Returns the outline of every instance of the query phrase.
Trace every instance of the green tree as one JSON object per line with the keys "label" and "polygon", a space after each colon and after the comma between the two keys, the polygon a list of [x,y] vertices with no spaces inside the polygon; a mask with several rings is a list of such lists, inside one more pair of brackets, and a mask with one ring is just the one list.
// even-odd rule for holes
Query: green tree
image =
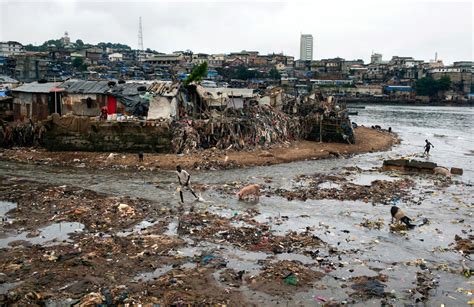
{"label": "green tree", "polygon": [[85,64],[83,59],[79,57],[75,58],[74,58],[72,62],[72,66],[76,68],[78,70],[83,71],[87,70],[87,65]]}
{"label": "green tree", "polygon": [[203,63],[193,68],[193,69],[189,76],[185,79],[184,84],[187,85],[188,85],[193,82],[197,82],[202,80],[203,78],[207,76],[208,66],[207,62],[203,62]]}
{"label": "green tree", "polygon": [[270,78],[274,80],[279,80],[281,79],[281,75],[278,70],[274,67],[269,71],[268,75],[269,77]]}
{"label": "green tree", "polygon": [[84,46],[84,42],[80,39],[77,39],[76,42],[75,42],[78,47],[83,47]]}
{"label": "green tree", "polygon": [[106,42],[108,43],[102,42],[101,42],[97,44],[97,46],[104,49],[106,48],[110,48],[122,50],[131,50],[131,47],[125,44],[118,43],[114,43]]}
{"label": "green tree", "polygon": [[440,79],[441,80],[436,80],[430,77],[425,77],[418,80],[417,81],[415,85],[415,88],[418,95],[429,96],[434,96],[438,94],[438,92],[448,90],[451,86],[451,81],[449,77],[445,76]]}
{"label": "green tree", "polygon": [[437,81],[438,85],[438,90],[441,91],[445,91],[450,89],[451,85],[451,81],[449,76],[443,76]]}

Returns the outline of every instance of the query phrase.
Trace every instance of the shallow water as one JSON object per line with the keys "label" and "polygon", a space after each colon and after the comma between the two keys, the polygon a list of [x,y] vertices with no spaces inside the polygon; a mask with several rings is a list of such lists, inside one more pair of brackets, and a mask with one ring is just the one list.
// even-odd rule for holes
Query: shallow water
{"label": "shallow water", "polygon": [[2,235],[7,236],[3,238],[0,236],[0,248],[5,248],[9,246],[9,244],[15,241],[25,241],[29,243],[34,244],[50,245],[59,244],[63,241],[69,239],[69,234],[82,231],[84,229],[84,225],[80,223],[74,222],[58,222],[60,223],[55,223],[42,228],[38,229],[40,235],[33,237],[28,237],[29,232],[21,232],[17,234],[12,234],[6,233]]}
{"label": "shallow water", "polygon": [[[262,183],[263,190],[277,188],[290,189],[301,184],[294,181],[296,175],[317,173],[340,174],[347,167],[357,166],[365,171],[352,173],[346,178],[356,184],[369,185],[374,180],[394,180],[405,177],[414,178],[416,185],[412,192],[414,201],[407,203],[399,203],[414,219],[428,218],[431,223],[413,230],[404,235],[391,233],[388,227],[390,221],[389,206],[377,205],[356,201],[319,200],[291,201],[278,197],[263,197],[256,203],[238,202],[234,196],[211,190],[204,192],[202,196],[208,202],[193,202],[191,193],[185,193],[185,202],[229,218],[249,208],[256,208],[261,212],[255,219],[260,222],[269,222],[276,234],[284,234],[288,231],[305,231],[306,227],[314,227],[313,233],[342,252],[341,258],[347,265],[328,274],[320,283],[326,286],[325,290],[312,289],[307,292],[296,294],[294,303],[299,302],[305,305],[316,304],[313,295],[321,295],[341,300],[348,299],[347,290],[342,291],[335,278],[347,278],[363,275],[376,275],[371,266],[382,269],[381,273],[389,275],[387,291],[394,291],[396,297],[405,302],[411,302],[407,297],[407,290],[414,287],[416,271],[420,268],[406,265],[406,262],[422,259],[431,267],[443,264],[459,269],[462,261],[471,266],[473,262],[452,251],[451,245],[456,234],[464,236],[461,231],[472,233],[473,218],[474,188],[470,185],[474,180],[473,151],[474,108],[385,106],[369,105],[352,118],[354,122],[368,126],[379,124],[384,128],[390,127],[402,137],[402,142],[390,151],[360,155],[345,159],[333,159],[295,162],[286,164],[220,171],[192,172],[193,182],[222,185],[234,182]],[[176,187],[175,176],[169,171],[143,174],[129,171],[74,169],[0,162],[0,175],[12,178],[21,178],[60,185],[72,185],[112,194],[146,198],[171,206],[178,204],[179,198],[175,191]],[[380,167],[384,159],[421,153],[426,137],[436,146],[428,160],[449,167],[462,167],[465,175],[454,177],[463,182],[447,188],[436,189],[430,176],[411,176],[394,173],[380,173],[368,170]],[[248,271],[255,275],[261,267],[255,261],[268,258],[269,254],[244,251],[230,246],[219,246],[205,242],[201,242],[182,248],[177,252],[186,257],[194,257],[205,251],[214,250],[226,259],[230,268]],[[449,305],[465,303],[465,295],[455,292],[457,288],[469,288],[468,280],[460,275],[437,270],[441,285],[433,295],[430,302],[445,303]],[[288,259],[311,264],[313,259],[301,254],[283,254],[275,257],[272,261]],[[370,220],[382,219],[384,223],[382,229],[368,229],[359,225],[366,218]],[[135,233],[152,225],[145,221],[120,235]],[[166,272],[159,270],[136,276],[143,279],[156,277]],[[172,220],[165,235],[176,235],[177,222]],[[269,220],[288,215],[288,219],[277,225]],[[263,294],[249,294],[257,301],[269,299]],[[324,183],[322,187],[335,187],[333,183]],[[158,188],[148,182],[159,182]],[[270,176],[272,183],[264,183]]]}

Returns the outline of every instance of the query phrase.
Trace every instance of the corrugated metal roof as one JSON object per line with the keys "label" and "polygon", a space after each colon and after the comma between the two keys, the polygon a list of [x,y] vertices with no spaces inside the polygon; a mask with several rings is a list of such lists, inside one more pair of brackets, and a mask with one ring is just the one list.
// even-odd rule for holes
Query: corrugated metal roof
{"label": "corrugated metal roof", "polygon": [[150,85],[146,83],[132,82],[134,83],[127,83],[117,84],[112,88],[113,92],[124,96],[132,96],[137,95],[139,94],[138,89],[140,87],[144,87],[148,89]]}
{"label": "corrugated metal roof", "polygon": [[55,87],[57,84],[53,82],[41,83],[36,82],[32,82],[32,83],[25,84],[16,88],[12,89],[12,92],[18,92],[37,93],[49,93],[51,89]]}
{"label": "corrugated metal roof", "polygon": [[5,75],[0,75],[0,83],[19,83],[19,81],[9,77]]}
{"label": "corrugated metal roof", "polygon": [[150,87],[149,85],[148,91],[152,91],[155,95],[166,96],[172,97],[177,95],[180,86],[180,82],[164,81],[155,81]]}
{"label": "corrugated metal roof", "polygon": [[79,94],[83,93],[88,94],[106,94],[109,90],[108,81],[99,81],[77,80],[68,80],[63,83],[58,87],[63,88],[69,93],[74,94]]}

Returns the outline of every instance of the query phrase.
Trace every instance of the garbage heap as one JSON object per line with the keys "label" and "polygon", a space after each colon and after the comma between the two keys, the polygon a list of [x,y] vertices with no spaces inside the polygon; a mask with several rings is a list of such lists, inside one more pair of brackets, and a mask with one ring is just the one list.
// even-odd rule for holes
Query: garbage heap
{"label": "garbage heap", "polygon": [[301,128],[299,118],[295,117],[291,117],[277,110],[270,106],[254,106],[244,110],[229,109],[224,113],[211,115],[204,119],[193,119],[174,121],[172,128],[173,133],[172,144],[172,148],[175,153],[188,153],[201,148],[205,149],[215,147],[219,149],[224,149],[231,148],[239,150],[249,149],[258,146],[266,147],[272,144],[293,140],[302,137]]}
{"label": "garbage heap", "polygon": [[324,100],[319,99],[313,99],[309,97],[305,97],[304,101],[295,107],[297,114],[300,118],[303,133],[302,138],[313,141],[338,142],[354,144],[355,140],[355,137],[352,125],[348,115],[348,110],[346,106],[338,104],[336,100],[332,97],[328,97]]}
{"label": "garbage heap", "polygon": [[44,133],[44,127],[39,123],[35,123],[31,120],[23,122],[7,123],[0,120],[0,148],[9,148],[15,146],[25,147],[36,146],[41,145]]}

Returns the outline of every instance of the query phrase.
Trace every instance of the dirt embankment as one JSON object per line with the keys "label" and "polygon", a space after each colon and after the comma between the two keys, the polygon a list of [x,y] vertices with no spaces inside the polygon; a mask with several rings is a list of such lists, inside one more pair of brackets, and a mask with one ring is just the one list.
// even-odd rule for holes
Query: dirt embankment
{"label": "dirt embankment", "polygon": [[179,164],[185,168],[204,169],[221,169],[276,164],[311,159],[322,159],[336,156],[387,150],[399,141],[396,135],[385,132],[364,127],[355,128],[356,144],[328,143],[323,143],[307,141],[297,141],[289,143],[274,145],[266,149],[259,148],[246,151],[222,150],[213,149],[203,150],[193,153],[180,155],[172,154],[144,154],[144,161],[140,162],[136,153],[124,153],[112,154],[100,152],[49,152],[43,149],[7,149],[0,151],[0,160],[52,165],[97,168],[135,168],[144,170],[165,169],[173,169]]}

